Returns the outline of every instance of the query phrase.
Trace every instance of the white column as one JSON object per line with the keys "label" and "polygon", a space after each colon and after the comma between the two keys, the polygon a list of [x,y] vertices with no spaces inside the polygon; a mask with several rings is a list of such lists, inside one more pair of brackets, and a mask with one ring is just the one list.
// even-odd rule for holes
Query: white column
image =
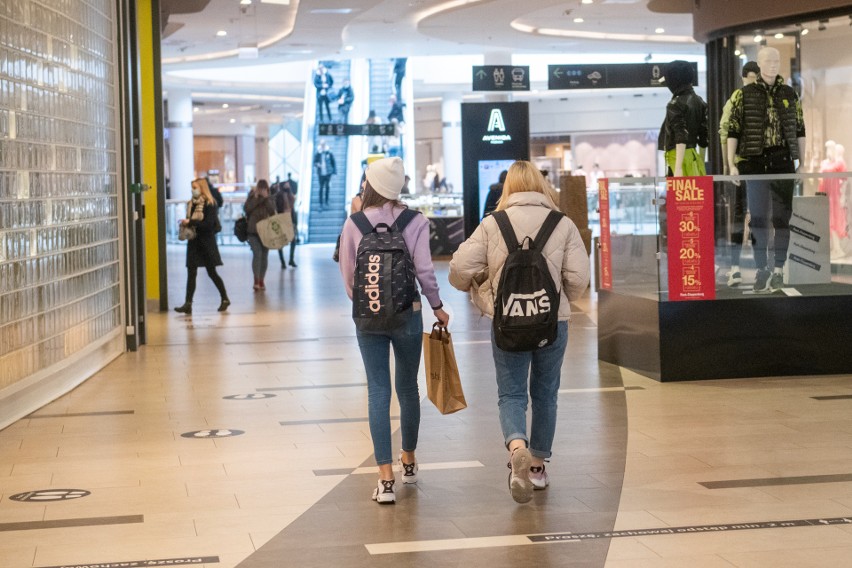
{"label": "white column", "polygon": [[193,134],[192,122],[193,118],[193,110],[191,92],[187,90],[169,90],[167,94],[168,112],[170,181],[171,199],[189,199],[191,195],[191,183],[195,176]]}
{"label": "white column", "polygon": [[[255,149],[256,175],[258,179],[266,179],[271,183],[275,180],[271,175],[271,165],[269,161],[269,126],[266,124],[258,124],[255,130]],[[286,174],[281,178],[286,180]]]}
{"label": "white column", "polygon": [[447,183],[452,185],[454,192],[462,192],[462,143],[461,120],[461,107],[462,97],[461,93],[448,93],[443,96],[442,105],[442,135],[443,157],[443,170],[442,175],[446,177]]}

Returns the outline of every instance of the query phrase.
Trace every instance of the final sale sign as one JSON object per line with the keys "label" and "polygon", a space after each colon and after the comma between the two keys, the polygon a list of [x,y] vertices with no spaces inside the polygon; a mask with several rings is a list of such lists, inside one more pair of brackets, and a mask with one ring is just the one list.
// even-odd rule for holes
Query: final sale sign
{"label": "final sale sign", "polygon": [[666,200],[668,240],[668,268],[669,300],[677,301],[690,300],[709,300],[715,298],[714,218],[713,180],[712,176],[668,178]]}

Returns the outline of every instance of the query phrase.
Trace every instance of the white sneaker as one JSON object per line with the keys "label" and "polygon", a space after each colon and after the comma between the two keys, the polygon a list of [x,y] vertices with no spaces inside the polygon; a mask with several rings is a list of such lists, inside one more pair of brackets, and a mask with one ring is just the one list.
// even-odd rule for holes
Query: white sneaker
{"label": "white sneaker", "polygon": [[728,274],[727,287],[738,287],[742,280],[741,271],[733,271]]}
{"label": "white sneaker", "polygon": [[380,504],[391,504],[395,503],[395,497],[394,486],[395,480],[378,480],[376,489],[374,491],[372,497],[373,500]]}
{"label": "white sneaker", "polygon": [[402,469],[402,484],[413,484],[417,483],[417,479],[419,468],[418,463],[407,464],[403,462],[402,451],[399,456],[399,463]]}
{"label": "white sneaker", "polygon": [[509,478],[509,482],[510,492],[514,500],[519,503],[528,503],[532,498],[534,488],[530,478],[531,454],[527,448],[519,448],[514,450],[511,456],[510,461],[511,472]]}
{"label": "white sneaker", "polygon": [[545,469],[545,465],[543,464],[539,467],[530,467],[530,480],[535,490],[544,490],[549,484],[549,477]]}

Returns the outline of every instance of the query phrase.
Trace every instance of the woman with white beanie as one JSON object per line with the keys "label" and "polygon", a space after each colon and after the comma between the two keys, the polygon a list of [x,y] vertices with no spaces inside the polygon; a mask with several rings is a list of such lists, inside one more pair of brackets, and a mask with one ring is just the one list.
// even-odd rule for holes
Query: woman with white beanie
{"label": "woman with white beanie", "polygon": [[[390,412],[391,392],[389,350],[393,346],[395,365],[395,386],[400,409],[402,448],[399,458],[403,472],[402,481],[407,484],[416,482],[418,468],[415,456],[420,420],[420,399],[417,380],[421,357],[423,324],[421,302],[415,301],[405,322],[392,329],[373,331],[355,330],[367,376],[369,423],[376,461],[379,468],[379,480],[371,498],[381,504],[395,503],[394,477],[391,441]],[[375,161],[367,167],[363,196],[362,212],[373,227],[381,222],[391,227],[406,208],[398,199],[406,179],[402,159],[395,157]],[[429,222],[423,215],[418,214],[402,228],[402,236],[413,262],[417,281],[437,320],[442,326],[446,326],[450,316],[444,311],[431,258]],[[351,216],[344,224],[340,242],[339,265],[347,294],[352,300],[356,266],[357,251],[363,234]]]}

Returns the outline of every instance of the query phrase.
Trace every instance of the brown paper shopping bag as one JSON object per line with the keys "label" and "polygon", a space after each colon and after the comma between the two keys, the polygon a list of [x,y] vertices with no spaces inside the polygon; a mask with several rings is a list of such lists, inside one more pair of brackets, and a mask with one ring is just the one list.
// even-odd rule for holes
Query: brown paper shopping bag
{"label": "brown paper shopping bag", "polygon": [[450,414],[466,408],[467,404],[463,392],[453,347],[451,335],[446,329],[434,324],[431,333],[423,333],[423,347],[427,381],[427,391],[428,397],[442,414]]}

